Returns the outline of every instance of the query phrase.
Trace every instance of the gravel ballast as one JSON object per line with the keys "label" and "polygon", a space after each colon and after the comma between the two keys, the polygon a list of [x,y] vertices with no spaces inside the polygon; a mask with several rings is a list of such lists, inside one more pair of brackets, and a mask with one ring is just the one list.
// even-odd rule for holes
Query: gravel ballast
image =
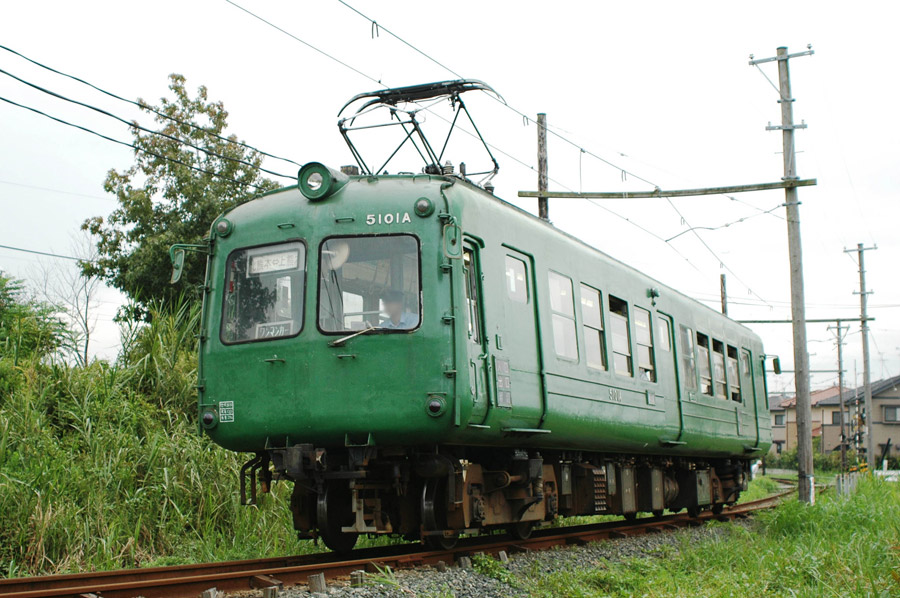
{"label": "gravel ballast", "polygon": [[[507,574],[493,576],[482,574],[473,569],[463,569],[449,563],[444,572],[431,567],[405,570],[389,571],[382,574],[367,574],[365,586],[352,588],[347,579],[330,580],[326,594],[312,594],[302,585],[286,588],[281,598],[304,598],[310,596],[325,596],[337,598],[397,598],[401,597],[468,598],[528,596],[528,579],[534,576],[568,569],[595,568],[609,562],[617,562],[632,558],[653,558],[659,556],[664,547],[677,547],[685,541],[692,542],[726,533],[726,527],[719,525],[702,526],[602,541],[580,546],[558,548],[510,555],[509,562],[504,565],[496,564],[496,568],[504,567],[513,582],[513,586],[496,578]],[[733,525],[749,525],[748,520],[736,520]]]}

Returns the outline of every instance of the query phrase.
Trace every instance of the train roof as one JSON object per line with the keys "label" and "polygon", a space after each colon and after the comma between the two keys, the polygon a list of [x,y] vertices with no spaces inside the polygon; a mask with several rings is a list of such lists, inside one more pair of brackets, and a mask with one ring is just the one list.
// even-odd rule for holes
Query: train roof
{"label": "train roof", "polygon": [[[559,235],[578,244],[583,248],[601,255],[604,259],[632,272],[690,304],[701,307],[710,316],[740,327],[748,334],[757,337],[757,333],[743,324],[688,296],[674,288],[651,277],[645,273],[575,236],[555,226],[551,223],[512,203],[483,189],[469,180],[455,175],[436,175],[416,173],[400,173],[391,175],[372,175],[350,176],[349,182],[354,183],[374,179],[389,181],[395,181],[419,179],[427,179],[431,182],[450,183],[454,185],[463,185],[467,191],[474,192],[486,199],[491,200],[527,219],[533,224],[543,226],[552,234]],[[238,209],[263,198],[293,190],[300,193],[299,185],[291,185],[260,194],[248,202],[234,207],[231,211]]]}

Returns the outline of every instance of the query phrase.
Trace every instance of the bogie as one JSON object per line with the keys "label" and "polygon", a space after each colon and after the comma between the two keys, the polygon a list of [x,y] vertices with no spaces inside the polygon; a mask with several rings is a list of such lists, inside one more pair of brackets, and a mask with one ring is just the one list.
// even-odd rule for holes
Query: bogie
{"label": "bogie", "polygon": [[[359,534],[391,534],[422,542],[435,550],[453,548],[461,533],[474,534],[503,529],[517,539],[527,539],[535,528],[560,516],[612,514],[634,520],[644,510],[660,517],[665,507],[673,511],[685,508],[694,516],[707,509],[719,514],[726,503],[735,501],[740,491],[726,483],[742,470],[730,460],[709,462],[617,456],[495,449],[462,450],[457,447],[435,447],[427,452],[371,449],[366,460],[355,464],[346,454],[333,454],[306,445],[274,451],[275,477],[294,479],[295,493],[292,503],[295,525],[302,537],[320,537],[329,548],[342,553],[352,549]],[[323,462],[339,464],[336,469],[316,470],[313,453]],[[280,466],[288,462],[310,464],[294,471]],[[731,488],[731,493],[725,494],[722,488]]]}

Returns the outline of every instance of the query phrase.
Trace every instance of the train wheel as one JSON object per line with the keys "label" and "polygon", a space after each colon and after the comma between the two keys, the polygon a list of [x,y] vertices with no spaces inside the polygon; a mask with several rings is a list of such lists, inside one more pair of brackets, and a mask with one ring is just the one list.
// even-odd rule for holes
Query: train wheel
{"label": "train wheel", "polygon": [[513,537],[519,540],[525,540],[531,537],[534,526],[534,522],[528,521],[521,521],[507,528],[508,533]]}
{"label": "train wheel", "polygon": [[319,535],[326,547],[337,553],[345,553],[351,551],[357,542],[358,534],[342,531],[342,527],[352,525],[354,521],[352,506],[352,494],[346,482],[336,481],[326,482],[325,489],[317,498],[317,520]]}
{"label": "train wheel", "polygon": [[701,511],[701,510],[699,506],[691,506],[687,508],[687,513],[689,517],[694,518],[698,517]]}
{"label": "train wheel", "polygon": [[637,513],[636,512],[633,512],[629,513],[625,513],[624,516],[625,520],[631,522],[631,521],[635,521],[637,517]]}
{"label": "train wheel", "polygon": [[459,534],[455,534],[451,536],[425,536],[423,541],[426,547],[432,550],[451,550],[457,545],[459,538]]}
{"label": "train wheel", "polygon": [[652,511],[652,515],[655,517],[662,517],[664,513],[664,511],[663,509],[660,509]]}
{"label": "train wheel", "polygon": [[[422,490],[421,509],[423,528],[429,531],[445,530],[449,527],[446,518],[448,502],[446,478],[436,478],[426,480]],[[435,550],[449,550],[456,546],[459,537],[458,533],[450,536],[440,535],[423,536],[423,541],[426,546]]]}
{"label": "train wheel", "polygon": [[713,506],[711,510],[714,515],[719,515],[723,512],[724,508],[724,503],[718,503],[714,505]]}

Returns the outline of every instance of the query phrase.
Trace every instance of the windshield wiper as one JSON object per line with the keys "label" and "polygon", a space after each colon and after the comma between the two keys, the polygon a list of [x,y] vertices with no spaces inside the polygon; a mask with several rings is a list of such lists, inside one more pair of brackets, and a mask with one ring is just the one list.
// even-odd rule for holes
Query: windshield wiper
{"label": "windshield wiper", "polygon": [[385,328],[378,326],[374,326],[368,325],[368,327],[359,331],[332,341],[328,343],[328,347],[335,347],[339,346],[343,344],[347,341],[351,339],[373,331],[384,330]]}

